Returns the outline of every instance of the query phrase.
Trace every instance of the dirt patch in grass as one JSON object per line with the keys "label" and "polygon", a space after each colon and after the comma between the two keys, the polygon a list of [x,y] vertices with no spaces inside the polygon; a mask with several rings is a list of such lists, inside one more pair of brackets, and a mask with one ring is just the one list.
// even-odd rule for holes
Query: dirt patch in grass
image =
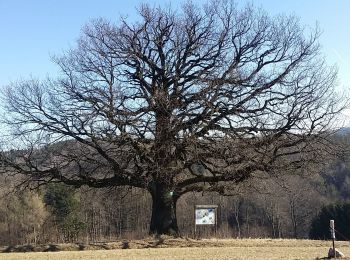
{"label": "dirt patch in grass", "polygon": [[[0,252],[6,253],[15,252],[46,252],[69,251],[113,250],[118,249],[135,249],[158,248],[179,248],[192,247],[196,248],[215,247],[289,247],[330,247],[330,241],[304,240],[276,239],[202,239],[178,238],[164,236],[159,238],[148,238],[140,240],[123,240],[111,242],[99,242],[86,244],[82,243],[57,244],[35,245],[23,245],[0,247]],[[337,241],[337,247],[349,247],[350,243],[345,241]]]}

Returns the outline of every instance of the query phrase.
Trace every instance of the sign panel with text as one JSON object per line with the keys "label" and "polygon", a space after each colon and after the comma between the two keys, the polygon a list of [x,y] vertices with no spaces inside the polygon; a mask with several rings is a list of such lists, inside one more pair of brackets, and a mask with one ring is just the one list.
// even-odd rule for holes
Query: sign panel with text
{"label": "sign panel with text", "polygon": [[206,206],[208,207],[202,206],[196,206],[195,211],[195,225],[215,225],[216,223],[216,212],[217,206],[215,205],[211,206]]}

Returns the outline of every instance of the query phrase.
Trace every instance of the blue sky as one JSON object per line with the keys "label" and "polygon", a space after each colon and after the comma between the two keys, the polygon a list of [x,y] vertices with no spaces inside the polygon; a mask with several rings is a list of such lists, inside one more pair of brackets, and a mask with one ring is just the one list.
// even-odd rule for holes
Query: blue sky
{"label": "blue sky", "polygon": [[[58,54],[73,46],[80,33],[81,27],[92,18],[104,17],[116,21],[120,15],[127,15],[131,19],[137,18],[135,9],[141,2],[148,2],[154,4],[170,3],[175,7],[184,1],[169,1],[153,0],[149,1],[139,0],[114,1],[109,0],[0,0],[0,87],[20,79],[25,79],[31,76],[42,78],[48,75],[54,76],[57,69],[50,59],[51,55]],[[336,63],[339,68],[339,88],[344,90],[350,88],[350,13],[350,1],[346,0],[263,0],[253,0],[254,5],[261,7],[272,14],[284,13],[289,14],[294,14],[300,17],[302,24],[313,26],[318,22],[323,32],[320,41],[327,59],[330,64]],[[241,0],[237,3],[244,3],[246,0]],[[197,0],[192,2],[201,3],[202,1]]]}

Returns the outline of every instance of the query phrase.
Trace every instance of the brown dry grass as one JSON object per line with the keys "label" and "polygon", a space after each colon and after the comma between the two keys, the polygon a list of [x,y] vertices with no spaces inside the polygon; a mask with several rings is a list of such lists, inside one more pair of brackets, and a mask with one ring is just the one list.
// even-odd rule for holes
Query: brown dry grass
{"label": "brown dry grass", "polygon": [[[265,239],[205,239],[201,240],[168,238],[157,240],[151,238],[143,240],[121,241],[110,243],[100,243],[85,245],[65,244],[55,245],[55,250],[64,250],[59,252],[41,252],[19,253],[6,253],[0,254],[0,260],[4,259],[9,260],[47,260],[67,259],[72,260],[85,259],[89,260],[96,259],[112,260],[113,259],[126,259],[149,260],[153,259],[157,260],[164,259],[217,259],[221,260],[226,259],[315,259],[325,257],[332,242],[327,241],[299,240]],[[347,256],[350,256],[350,242],[337,242],[336,246]],[[34,250],[45,249],[49,246],[39,246]],[[116,249],[114,250],[95,250],[97,249]],[[80,250],[85,251],[66,251],[69,250]],[[124,247],[129,249],[126,250],[120,249]]]}

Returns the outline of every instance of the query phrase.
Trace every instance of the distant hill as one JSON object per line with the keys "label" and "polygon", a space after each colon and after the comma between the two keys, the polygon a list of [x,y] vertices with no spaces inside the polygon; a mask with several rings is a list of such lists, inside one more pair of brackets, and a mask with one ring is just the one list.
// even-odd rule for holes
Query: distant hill
{"label": "distant hill", "polygon": [[341,127],[343,128],[339,128],[336,132],[336,134],[344,135],[349,134],[350,134],[350,127]]}

